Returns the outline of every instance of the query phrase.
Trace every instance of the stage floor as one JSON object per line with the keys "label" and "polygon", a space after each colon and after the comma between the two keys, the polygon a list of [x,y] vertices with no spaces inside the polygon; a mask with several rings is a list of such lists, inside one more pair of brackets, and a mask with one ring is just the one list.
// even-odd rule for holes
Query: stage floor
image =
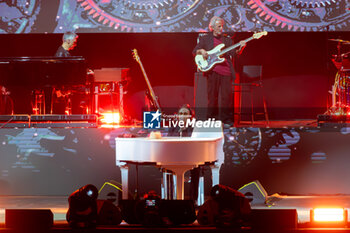
{"label": "stage floor", "polygon": [[[243,121],[237,122],[230,127],[245,127],[264,128],[268,127],[269,128],[283,128],[287,127],[291,128],[296,127],[317,127],[318,123],[316,119],[294,119],[290,120],[274,120],[266,121],[262,120],[254,121]],[[0,128],[101,128],[98,124],[90,122],[51,122],[47,121],[39,122],[35,122],[30,124],[27,122],[22,122],[12,121],[10,122],[0,122]],[[143,128],[143,121],[136,121],[131,124],[127,124],[105,125],[101,127],[103,128],[131,128],[129,127]]]}
{"label": "stage floor", "polygon": [[317,127],[317,120],[315,119],[297,119],[295,120],[282,120],[264,121],[253,121],[255,122],[249,121],[242,121],[236,124],[234,127],[246,127],[263,128],[267,128],[265,127],[272,128],[282,128],[289,127],[287,128],[302,127]]}
{"label": "stage floor", "polygon": [[[233,125],[230,126],[230,128],[236,127],[240,128],[241,127],[265,128],[282,128],[309,127],[318,127],[318,124],[317,119],[292,119],[290,120],[273,120],[267,121],[263,120],[251,121],[243,121],[237,122]],[[119,125],[118,127],[122,128],[129,127],[141,127],[142,129],[143,125],[142,122],[138,122],[133,125]]]}
{"label": "stage floor", "polygon": [[[293,119],[289,120],[273,120],[267,121],[263,120],[249,121],[243,121],[237,122],[233,125],[231,125],[231,128],[236,127],[244,127],[265,128],[282,128],[289,127],[287,128],[302,127],[318,127],[318,123],[316,119]],[[123,128],[128,127],[143,127],[143,123],[141,121],[139,122],[138,122],[133,125],[120,125],[119,127]]]}

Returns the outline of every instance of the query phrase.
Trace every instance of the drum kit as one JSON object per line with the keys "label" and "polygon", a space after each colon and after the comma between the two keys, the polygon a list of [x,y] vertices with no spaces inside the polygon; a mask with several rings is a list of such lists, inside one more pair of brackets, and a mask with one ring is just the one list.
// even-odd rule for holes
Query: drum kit
{"label": "drum kit", "polygon": [[341,47],[344,46],[350,45],[350,41],[339,39],[329,39],[330,41],[337,42],[337,54],[333,56],[332,61],[335,66],[338,70],[336,75],[334,84],[332,88],[332,105],[330,109],[328,109],[327,113],[333,115],[341,115],[350,114],[350,52],[341,53]]}

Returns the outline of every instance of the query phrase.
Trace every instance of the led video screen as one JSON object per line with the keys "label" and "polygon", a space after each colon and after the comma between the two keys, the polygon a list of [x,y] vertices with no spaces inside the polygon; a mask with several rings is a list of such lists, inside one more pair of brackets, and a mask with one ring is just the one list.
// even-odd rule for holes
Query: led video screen
{"label": "led video screen", "polygon": [[220,0],[7,0],[0,2],[0,33],[62,33],[68,31],[74,31],[79,33],[134,32],[142,33],[155,32],[200,32],[207,31],[210,18],[215,15],[223,18],[226,22],[224,30],[228,32],[259,31],[346,31],[350,29],[349,23],[350,17],[350,2],[345,0]]}

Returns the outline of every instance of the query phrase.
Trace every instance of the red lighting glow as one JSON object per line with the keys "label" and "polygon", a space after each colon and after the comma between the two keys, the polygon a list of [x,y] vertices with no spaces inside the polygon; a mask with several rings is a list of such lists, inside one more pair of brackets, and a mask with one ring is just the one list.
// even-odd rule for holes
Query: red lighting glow
{"label": "red lighting glow", "polygon": [[344,221],[344,209],[340,208],[317,208],[315,209],[314,210],[314,221],[322,222],[327,221],[333,221],[331,222],[338,221]]}
{"label": "red lighting glow", "polygon": [[120,113],[118,112],[114,112],[112,113],[101,113],[101,115],[100,122],[104,124],[119,124],[120,122]]}
{"label": "red lighting glow", "polygon": [[346,225],[347,223],[347,210],[343,208],[315,208],[310,211],[310,218],[311,222],[318,225],[318,224],[323,225]]}

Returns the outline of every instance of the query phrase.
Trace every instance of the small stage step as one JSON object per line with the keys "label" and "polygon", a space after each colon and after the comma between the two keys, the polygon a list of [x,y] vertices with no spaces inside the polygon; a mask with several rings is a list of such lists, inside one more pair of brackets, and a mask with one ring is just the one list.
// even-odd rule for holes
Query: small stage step
{"label": "small stage step", "polygon": [[350,127],[350,116],[342,114],[340,115],[321,114],[320,113],[317,117],[317,125],[323,127],[337,127],[341,128],[344,127]]}
{"label": "small stage step", "polygon": [[31,127],[44,128],[67,128],[65,127],[80,128],[82,127],[87,128],[97,128],[97,121],[98,117],[94,114],[84,114],[62,115],[55,115],[47,114],[45,115],[0,115],[0,128],[27,128]]}

